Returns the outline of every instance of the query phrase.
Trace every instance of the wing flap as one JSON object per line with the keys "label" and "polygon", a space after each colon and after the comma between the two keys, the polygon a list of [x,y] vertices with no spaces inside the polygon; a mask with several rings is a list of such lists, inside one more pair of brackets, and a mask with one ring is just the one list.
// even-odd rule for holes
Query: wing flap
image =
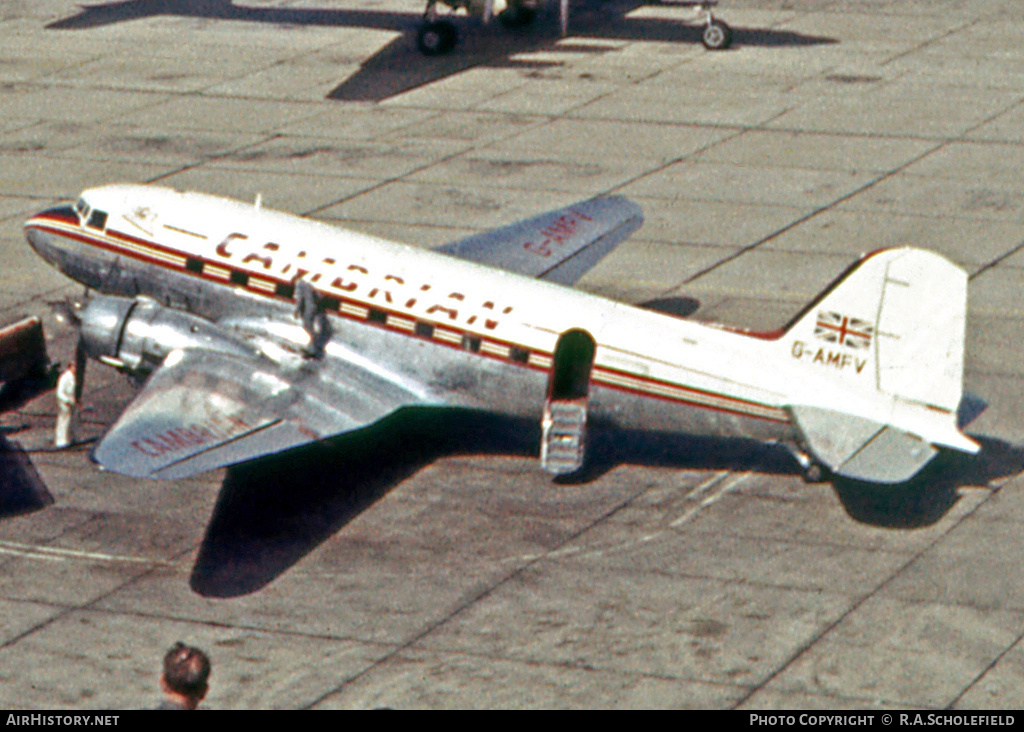
{"label": "wing flap", "polygon": [[572,285],[642,224],[642,211],[638,205],[622,197],[606,197],[588,200],[501,228],[474,235],[439,247],[435,251],[519,274],[566,285]]}
{"label": "wing flap", "polygon": [[191,349],[172,352],[93,451],[92,457],[101,467],[135,477],[180,478],[271,454],[366,426],[404,406],[421,403],[421,396],[352,364],[332,364],[328,373],[318,361],[307,368],[288,372],[269,360]]}

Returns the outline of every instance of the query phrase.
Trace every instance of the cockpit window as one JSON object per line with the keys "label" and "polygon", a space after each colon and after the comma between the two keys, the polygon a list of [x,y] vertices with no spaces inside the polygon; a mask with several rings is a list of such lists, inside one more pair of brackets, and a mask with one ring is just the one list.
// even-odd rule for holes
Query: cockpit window
{"label": "cockpit window", "polygon": [[108,215],[106,212],[97,209],[93,209],[88,219],[87,226],[101,230],[105,228]]}
{"label": "cockpit window", "polygon": [[89,206],[83,198],[79,198],[74,206],[75,211],[78,213],[82,220],[87,219],[89,214],[90,208]]}

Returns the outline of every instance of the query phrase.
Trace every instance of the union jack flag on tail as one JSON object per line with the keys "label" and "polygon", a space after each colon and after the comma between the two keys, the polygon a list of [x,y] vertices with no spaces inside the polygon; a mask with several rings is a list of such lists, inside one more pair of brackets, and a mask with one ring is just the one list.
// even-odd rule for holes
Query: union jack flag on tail
{"label": "union jack flag on tail", "polygon": [[873,326],[867,321],[828,311],[819,311],[814,332],[815,337],[830,343],[834,343],[854,349],[866,349],[870,347],[873,334]]}

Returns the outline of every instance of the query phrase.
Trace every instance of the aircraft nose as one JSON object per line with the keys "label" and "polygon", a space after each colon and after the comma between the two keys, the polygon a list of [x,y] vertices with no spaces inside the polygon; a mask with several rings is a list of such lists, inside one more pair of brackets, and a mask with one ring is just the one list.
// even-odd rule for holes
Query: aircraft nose
{"label": "aircraft nose", "polygon": [[25,236],[30,246],[45,260],[52,263],[57,260],[60,248],[57,243],[59,227],[71,225],[77,226],[79,220],[73,209],[69,204],[46,209],[28,219],[24,226]]}

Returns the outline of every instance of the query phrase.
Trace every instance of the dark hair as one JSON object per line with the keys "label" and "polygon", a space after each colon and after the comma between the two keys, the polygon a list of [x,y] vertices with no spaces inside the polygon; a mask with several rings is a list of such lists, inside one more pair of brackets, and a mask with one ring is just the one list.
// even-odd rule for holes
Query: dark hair
{"label": "dark hair", "polygon": [[164,679],[169,689],[175,692],[192,698],[201,697],[206,693],[208,687],[207,683],[211,669],[210,661],[204,652],[199,649],[177,642],[167,653],[164,658]]}

